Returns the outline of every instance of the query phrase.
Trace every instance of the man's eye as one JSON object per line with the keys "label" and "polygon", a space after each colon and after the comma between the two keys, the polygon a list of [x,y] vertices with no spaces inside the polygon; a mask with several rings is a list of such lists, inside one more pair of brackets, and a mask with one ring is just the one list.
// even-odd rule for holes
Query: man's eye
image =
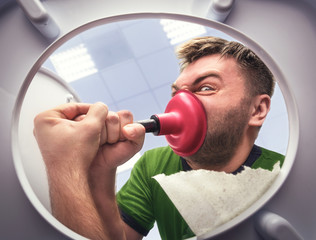
{"label": "man's eye", "polygon": [[215,89],[209,86],[204,86],[200,88],[200,91],[211,91]]}

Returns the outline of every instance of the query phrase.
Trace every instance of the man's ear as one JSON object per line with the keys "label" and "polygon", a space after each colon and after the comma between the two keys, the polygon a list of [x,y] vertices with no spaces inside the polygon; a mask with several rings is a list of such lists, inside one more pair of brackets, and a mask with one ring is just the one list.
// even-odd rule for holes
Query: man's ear
{"label": "man's ear", "polygon": [[271,101],[271,100],[270,96],[266,94],[261,94],[263,95],[257,95],[254,99],[252,103],[251,110],[251,114],[249,122],[249,126],[254,126],[258,127],[262,126],[263,123],[270,109]]}

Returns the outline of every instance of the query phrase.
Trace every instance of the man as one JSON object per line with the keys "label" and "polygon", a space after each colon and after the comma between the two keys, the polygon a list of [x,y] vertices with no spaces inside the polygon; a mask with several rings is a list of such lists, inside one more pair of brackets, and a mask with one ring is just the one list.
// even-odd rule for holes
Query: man
{"label": "man", "polygon": [[159,148],[146,152],[133,168],[130,179],[116,196],[115,191],[115,182],[116,168],[125,162],[141,149],[145,133],[144,127],[133,122],[132,114],[126,110],[116,113],[109,111],[104,104],[66,104],[36,116],[34,133],[42,153],[47,169],[53,215],[65,225],[84,236],[93,239],[142,239],[148,232],[156,221],[162,239],[181,239],[193,236],[191,230],[157,182],[152,177],[160,173],[171,174],[184,170],[206,169],[234,173],[242,171],[244,165],[254,168],[260,167],[271,170],[276,161],[283,162],[283,156],[254,145],[255,140],[269,110],[274,86],[274,80],[272,74],[260,59],[249,49],[238,43],[212,37],[205,37],[192,40],[178,48],[178,56],[182,61],[181,74],[172,86],[173,94],[182,89],[189,90],[197,96],[206,110],[208,121],[208,131],[202,147],[194,155],[183,158],[179,157],[168,147]]}

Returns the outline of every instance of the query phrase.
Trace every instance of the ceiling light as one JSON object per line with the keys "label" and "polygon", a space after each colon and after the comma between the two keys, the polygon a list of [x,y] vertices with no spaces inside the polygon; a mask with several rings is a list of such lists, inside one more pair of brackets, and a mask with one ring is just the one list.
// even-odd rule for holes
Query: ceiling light
{"label": "ceiling light", "polygon": [[174,20],[163,19],[159,22],[163,27],[163,29],[166,33],[167,36],[170,40],[170,44],[174,45],[182,42],[189,39],[202,35],[206,33],[206,31],[205,27],[198,24],[190,23],[182,21]]}
{"label": "ceiling light", "polygon": [[90,75],[95,73],[98,71],[89,53],[88,54],[88,49],[82,44],[79,45],[71,48],[65,51],[57,53],[51,56],[50,59],[58,75],[66,81],[71,82]]}

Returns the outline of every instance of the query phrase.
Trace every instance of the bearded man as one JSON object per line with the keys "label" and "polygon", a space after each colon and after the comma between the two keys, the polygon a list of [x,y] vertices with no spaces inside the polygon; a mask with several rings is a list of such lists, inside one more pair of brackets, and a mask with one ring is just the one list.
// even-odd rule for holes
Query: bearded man
{"label": "bearded man", "polygon": [[[278,160],[283,164],[284,156],[255,145],[254,142],[269,111],[275,82],[272,74],[262,61],[249,49],[241,44],[214,37],[203,37],[190,40],[178,48],[178,56],[181,61],[181,72],[178,78],[172,85],[172,95],[181,90],[190,91],[200,100],[207,114],[208,129],[203,145],[195,154],[185,157],[177,156],[169,146],[147,151],[134,166],[130,178],[119,192],[115,194],[115,177],[117,167],[128,160],[141,149],[144,140],[145,130],[143,126],[133,122],[132,114],[127,111],[114,112],[108,111],[106,105],[100,103],[92,104],[73,103],[64,105],[40,114],[36,117],[34,133],[42,153],[47,169],[53,215],[64,224],[78,233],[91,239],[141,239],[146,236],[156,221],[162,239],[182,239],[194,236],[187,224],[160,186],[152,177],[161,173],[168,175],[182,171],[204,169],[236,174],[245,167],[271,169]],[[63,141],[59,140],[63,135]]]}

